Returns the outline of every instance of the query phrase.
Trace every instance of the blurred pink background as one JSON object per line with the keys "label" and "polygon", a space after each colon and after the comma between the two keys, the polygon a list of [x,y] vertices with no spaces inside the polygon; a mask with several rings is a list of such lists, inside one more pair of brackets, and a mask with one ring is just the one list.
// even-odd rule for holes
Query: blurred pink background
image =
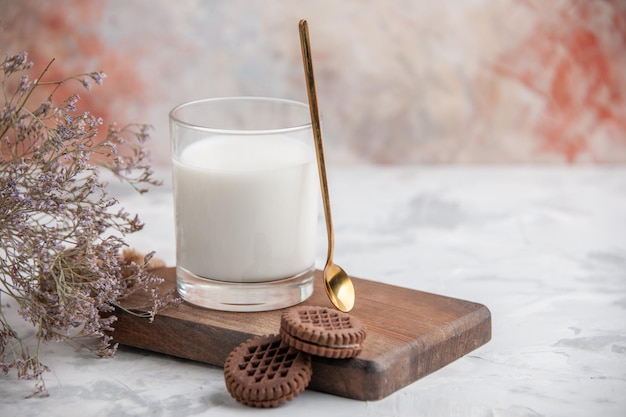
{"label": "blurred pink background", "polygon": [[594,0],[476,0],[435,2],[427,0],[262,1],[138,0],[129,1],[31,0],[0,0],[0,48],[5,55],[27,50],[39,69],[56,57],[50,77],[59,78],[79,72],[102,70],[108,74],[103,86],[80,92],[82,108],[110,122],[142,122],[154,125],[152,148],[156,164],[169,164],[168,110],[181,102],[206,97],[244,95],[283,97],[306,102],[297,26],[300,17],[309,20],[320,106],[324,119],[327,158],[334,163],[418,164],[437,163],[603,163],[626,163],[626,1]]}

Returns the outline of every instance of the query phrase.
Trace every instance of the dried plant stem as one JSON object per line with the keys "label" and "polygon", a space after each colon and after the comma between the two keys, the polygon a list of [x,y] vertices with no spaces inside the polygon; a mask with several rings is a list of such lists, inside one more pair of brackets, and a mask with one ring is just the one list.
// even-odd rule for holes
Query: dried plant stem
{"label": "dried plant stem", "polygon": [[[32,65],[24,53],[6,57],[0,65],[0,77],[4,102],[0,104],[0,243],[0,368],[5,375],[15,372],[18,378],[37,380],[36,394],[48,395],[42,374],[49,370],[39,359],[40,345],[50,341],[66,341],[77,347],[88,348],[100,356],[112,356],[117,348],[110,344],[115,305],[134,291],[146,291],[150,296],[150,303],[134,313],[151,319],[160,308],[177,301],[172,292],[161,296],[156,289],[163,280],[149,272],[153,254],[123,258],[124,235],[142,230],[143,225],[138,218],[117,207],[118,202],[106,194],[106,183],[99,178],[99,169],[107,169],[141,193],[146,192],[148,185],[157,185],[144,144],[149,138],[149,126],[132,124],[121,128],[111,124],[103,140],[96,140],[102,120],[86,112],[77,112],[78,95],[74,94],[59,102],[54,102],[60,86],[75,79],[88,89],[91,81],[100,84],[105,76],[101,71],[81,74],[58,81],[42,81],[54,60],[49,63],[33,82],[25,75]],[[17,303],[19,315],[35,327],[37,343],[32,353],[2,311],[9,306],[7,297]],[[98,346],[90,347],[79,340],[86,337],[98,340]],[[32,104],[36,89],[46,97],[41,103]]]}

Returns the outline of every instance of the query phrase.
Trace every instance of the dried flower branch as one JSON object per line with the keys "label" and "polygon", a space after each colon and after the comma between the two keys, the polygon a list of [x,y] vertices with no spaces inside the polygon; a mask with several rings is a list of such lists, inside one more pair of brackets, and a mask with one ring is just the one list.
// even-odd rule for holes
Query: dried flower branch
{"label": "dried flower branch", "polygon": [[[76,105],[80,97],[75,94],[57,104],[54,96],[60,86],[71,80],[77,80],[88,89],[91,81],[101,85],[104,75],[100,72],[81,74],[59,81],[41,81],[52,61],[37,79],[32,80],[25,74],[32,66],[25,52],[4,59],[0,66],[2,102],[0,108],[0,368],[5,375],[14,371],[19,379],[36,379],[36,394],[48,395],[42,375],[49,369],[39,359],[39,345],[51,341],[71,341],[86,337],[96,338],[100,343],[92,350],[100,356],[112,356],[118,346],[111,344],[112,323],[117,319],[113,313],[118,302],[136,290],[146,291],[152,296],[145,314],[150,317],[175,298],[172,293],[160,297],[156,290],[162,280],[150,272],[152,253],[138,259],[136,254],[121,257],[125,235],[139,231],[143,226],[138,218],[117,207],[118,202],[106,194],[106,183],[99,178],[99,168],[104,167],[142,193],[148,190],[144,186],[160,184],[153,177],[144,143],[149,137],[147,125],[130,125],[122,128],[112,125],[103,141],[95,139],[103,120],[88,113],[78,113]],[[38,343],[35,351],[31,352],[3,314],[7,295],[17,302],[20,315],[35,326]],[[36,92],[46,99],[34,105],[30,102]]]}

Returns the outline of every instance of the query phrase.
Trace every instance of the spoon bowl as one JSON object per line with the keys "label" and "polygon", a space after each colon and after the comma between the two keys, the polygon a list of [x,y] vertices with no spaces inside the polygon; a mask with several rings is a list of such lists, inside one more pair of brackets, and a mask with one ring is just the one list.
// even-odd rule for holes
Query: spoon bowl
{"label": "spoon bowl", "polygon": [[350,311],[353,307],[355,302],[355,293],[353,283],[347,274],[342,268],[335,264],[331,263],[325,267],[323,272],[325,288],[327,294],[332,304],[336,306],[340,310],[346,312]]}
{"label": "spoon bowl", "polygon": [[323,273],[326,292],[332,304],[338,309],[344,312],[350,311],[355,303],[355,291],[352,281],[343,269],[333,263],[334,237],[326,171],[325,165],[320,122],[314,78],[307,21],[303,19],[299,23],[299,30],[302,53],[312,125],[322,197],[328,240],[328,251],[326,265]]}

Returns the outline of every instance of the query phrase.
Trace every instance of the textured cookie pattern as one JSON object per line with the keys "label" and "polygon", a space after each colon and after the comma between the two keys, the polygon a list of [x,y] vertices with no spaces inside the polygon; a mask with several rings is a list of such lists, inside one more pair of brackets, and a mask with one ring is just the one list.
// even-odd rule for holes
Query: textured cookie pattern
{"label": "textured cookie pattern", "polygon": [[280,334],[285,342],[296,349],[318,356],[340,359],[357,356],[362,350],[362,344],[366,336],[366,330],[363,324],[355,317],[337,310],[324,307],[308,306],[301,306],[292,308],[284,312],[281,318],[281,325]]}
{"label": "textured cookie pattern", "polygon": [[266,408],[275,407],[292,399],[306,388],[310,381],[312,373],[310,354],[295,349],[282,341],[280,335],[256,336],[248,340],[237,347],[231,352],[226,361],[224,367],[225,382],[228,391],[235,399],[249,406]]}

